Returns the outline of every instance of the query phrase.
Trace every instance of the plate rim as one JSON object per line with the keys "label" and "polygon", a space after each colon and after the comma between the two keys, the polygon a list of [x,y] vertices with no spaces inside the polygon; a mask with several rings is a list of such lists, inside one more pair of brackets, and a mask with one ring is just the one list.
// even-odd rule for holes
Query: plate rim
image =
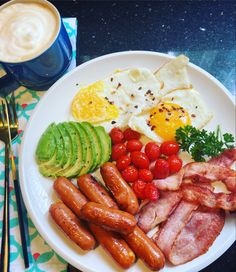
{"label": "plate rim", "polygon": [[[25,139],[28,133],[28,129],[34,117],[41,105],[47,98],[62,82],[73,74],[78,70],[86,66],[103,59],[110,58],[114,56],[125,55],[151,55],[163,57],[170,60],[176,58],[176,56],[170,55],[163,53],[153,51],[139,50],[132,50],[128,51],[121,51],[113,53],[106,54],[92,59],[81,64],[67,73],[54,83],[46,92],[37,104],[35,108],[32,112],[28,121],[25,127],[23,136],[19,151],[19,181],[22,194],[25,205],[30,218],[33,222],[37,230],[43,238],[55,252],[61,256],[71,264],[78,267],[80,269],[84,269],[89,272],[95,272],[82,264],[75,263],[73,258],[68,255],[64,254],[64,251],[57,247],[43,229],[38,223],[37,216],[35,216],[29,200],[28,194],[23,185],[24,183],[24,168],[22,160],[24,149],[26,144]],[[188,272],[195,272],[197,268],[198,270],[202,269],[206,267],[212,263],[226,252],[229,247],[233,244],[235,240],[232,233],[232,238],[227,240],[217,252],[205,261],[192,267]],[[208,72],[202,68],[190,62],[187,65],[201,73],[216,84],[223,91],[222,93],[235,105],[234,96],[221,82]]]}

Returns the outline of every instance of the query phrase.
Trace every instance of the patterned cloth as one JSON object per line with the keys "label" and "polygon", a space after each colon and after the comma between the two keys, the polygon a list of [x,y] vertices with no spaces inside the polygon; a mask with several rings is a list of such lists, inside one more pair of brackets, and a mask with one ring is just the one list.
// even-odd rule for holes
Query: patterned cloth
{"label": "patterned cloth", "polygon": [[[66,271],[66,262],[52,250],[46,242],[42,238],[28,216],[28,220],[30,239],[31,256],[30,257],[30,267],[26,271],[24,268],[23,254],[22,252],[18,218],[17,213],[17,207],[15,197],[15,193],[12,180],[10,182],[10,253],[10,272],[20,272],[24,271],[31,272],[59,272]],[[18,149],[20,144],[25,126],[33,110],[45,92],[39,91],[34,91],[21,87],[15,91],[15,95],[17,107],[17,111],[19,120],[19,136],[13,143],[14,154],[17,162]],[[76,46],[77,26],[77,22],[76,18],[64,18],[63,21],[70,38],[72,44],[73,54],[73,58],[69,70],[76,66]],[[1,243],[2,230],[4,195],[4,147],[3,143],[0,143],[0,241]]]}

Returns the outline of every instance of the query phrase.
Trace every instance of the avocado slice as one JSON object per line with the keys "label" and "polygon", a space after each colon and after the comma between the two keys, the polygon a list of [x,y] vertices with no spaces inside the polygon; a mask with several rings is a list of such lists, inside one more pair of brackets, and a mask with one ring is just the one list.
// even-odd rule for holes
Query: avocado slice
{"label": "avocado slice", "polygon": [[55,123],[51,123],[47,128],[40,138],[36,150],[36,159],[37,163],[41,163],[46,162],[52,159],[53,155],[54,156],[57,149],[56,142],[53,132],[53,128],[55,127]]}
{"label": "avocado slice", "polygon": [[64,147],[63,138],[59,131],[57,126],[54,126],[52,129],[53,134],[55,138],[57,148],[57,152],[55,161],[54,163],[55,167],[59,167],[63,166]]}
{"label": "avocado slice", "polygon": [[81,170],[79,174],[80,175],[82,175],[88,173],[91,168],[92,170],[93,163],[94,165],[95,158],[94,156],[95,152],[94,148],[91,144],[91,136],[83,126],[81,123],[74,122],[73,124],[77,127],[78,126],[80,126],[81,130],[80,131],[81,135],[83,132],[84,138],[84,146],[86,154],[85,158],[84,165]]}
{"label": "avocado slice", "polygon": [[111,153],[111,147],[112,145],[110,136],[107,134],[104,128],[105,127],[100,126],[96,126],[98,127],[95,127],[95,131],[96,131],[100,139],[102,150],[102,158],[100,163],[99,166],[106,162],[110,159]]}
{"label": "avocado slice", "polygon": [[93,163],[90,169],[89,168],[89,172],[92,172],[97,166],[100,163],[101,159],[101,146],[100,139],[95,131],[94,127],[89,123],[87,122],[82,122],[81,124],[82,126],[86,131],[89,138],[92,152]]}
{"label": "avocado slice", "polygon": [[76,156],[76,159],[74,163],[63,171],[63,176],[68,177],[77,177],[80,172],[80,171],[84,165],[86,155],[85,142],[84,137],[85,139],[85,135],[83,131],[81,133],[81,127],[78,123],[76,127],[73,122],[69,122],[64,124],[65,128],[66,127],[68,132],[70,132],[71,139],[73,143],[72,149]]}
{"label": "avocado slice", "polygon": [[[67,172],[69,172],[76,162],[78,157],[78,153],[77,136],[77,131],[71,126],[66,122],[64,122],[60,124],[58,126],[60,125],[60,128],[59,128],[63,137],[65,145],[64,146],[64,159],[67,158],[67,160],[65,164],[63,169],[56,173],[57,176],[63,176],[68,177]],[[68,153],[67,150],[66,150],[68,147]]]}

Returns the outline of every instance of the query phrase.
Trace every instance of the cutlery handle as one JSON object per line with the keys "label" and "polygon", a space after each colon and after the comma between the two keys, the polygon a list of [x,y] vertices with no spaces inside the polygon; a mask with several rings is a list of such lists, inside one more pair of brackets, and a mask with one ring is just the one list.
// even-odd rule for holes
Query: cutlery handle
{"label": "cutlery handle", "polygon": [[9,144],[10,143],[6,142],[5,147],[5,181],[4,185],[5,189],[4,196],[4,205],[3,216],[2,235],[1,252],[0,267],[0,271],[3,272],[9,272],[10,254],[10,239],[9,233],[10,229],[9,220],[9,203],[10,205],[9,192],[10,188],[9,183]]}
{"label": "cutlery handle", "polygon": [[19,183],[17,179],[15,179],[14,182],[14,186],[16,199],[17,207],[19,222],[20,232],[21,238],[22,248],[24,259],[25,268],[28,268],[29,266],[29,254],[28,256],[29,248],[28,250],[29,244],[28,228],[27,219],[27,215],[26,210],[21,194]]}

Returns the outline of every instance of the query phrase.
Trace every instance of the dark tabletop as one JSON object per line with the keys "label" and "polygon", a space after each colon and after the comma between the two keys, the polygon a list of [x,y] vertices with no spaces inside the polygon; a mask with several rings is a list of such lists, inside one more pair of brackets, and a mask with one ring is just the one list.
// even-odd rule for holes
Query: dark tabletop
{"label": "dark tabletop", "polygon": [[[77,65],[92,58],[109,53],[114,52],[128,50],[148,50],[161,52],[176,55],[182,53],[188,56],[191,62],[201,67],[220,80],[231,93],[235,95],[236,55],[235,21],[236,11],[236,2],[227,0],[217,1],[100,1],[73,1],[69,0],[65,1],[58,0],[53,2],[59,10],[63,17],[78,17]],[[236,272],[236,243],[213,263],[200,272]],[[0,0],[0,4],[6,2]]]}

